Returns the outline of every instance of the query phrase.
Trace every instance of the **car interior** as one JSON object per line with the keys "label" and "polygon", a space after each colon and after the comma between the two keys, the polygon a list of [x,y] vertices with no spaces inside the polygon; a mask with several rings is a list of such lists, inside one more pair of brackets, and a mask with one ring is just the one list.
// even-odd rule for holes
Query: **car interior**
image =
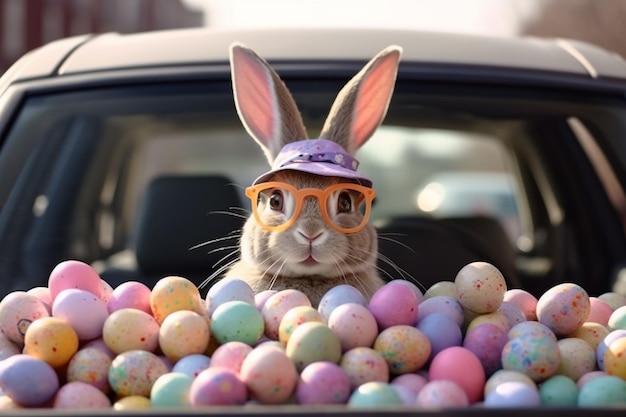
{"label": "car interior", "polygon": [[[451,281],[466,263],[482,260],[499,267],[510,288],[524,288],[537,295],[559,282],[578,282],[595,295],[619,287],[626,258],[625,220],[626,204],[619,182],[625,178],[612,159],[617,141],[614,134],[626,118],[623,107],[609,99],[587,102],[558,91],[546,91],[532,96],[526,91],[493,92],[483,86],[426,85],[400,80],[384,124],[359,152],[360,171],[372,179],[377,192],[371,219],[379,233],[379,268],[384,279],[410,279],[425,291],[438,281]],[[80,259],[92,264],[112,287],[136,279],[152,286],[165,275],[180,275],[210,287],[238,256],[239,230],[251,211],[243,191],[268,165],[259,147],[246,133],[235,112],[230,85],[225,82],[191,82],[80,91],[29,97],[3,145],[1,177],[7,179],[0,187],[0,268],[2,293],[45,285],[52,267],[64,259]],[[342,80],[314,81],[287,79],[312,138],[318,133]]]}

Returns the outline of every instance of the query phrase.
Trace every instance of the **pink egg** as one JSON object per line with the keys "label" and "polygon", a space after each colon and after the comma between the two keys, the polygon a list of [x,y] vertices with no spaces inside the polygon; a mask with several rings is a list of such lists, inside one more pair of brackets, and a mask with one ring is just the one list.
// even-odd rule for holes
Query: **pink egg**
{"label": "pink egg", "polygon": [[429,368],[429,377],[430,381],[447,380],[454,382],[460,386],[465,392],[470,403],[474,403],[480,400],[483,394],[483,389],[486,379],[482,364],[476,355],[468,349],[461,347],[451,347],[441,351],[433,358]]}
{"label": "pink egg", "polygon": [[497,312],[503,314],[507,319],[510,328],[517,324],[522,322],[527,321],[526,315],[522,309],[516,304],[512,302],[504,300]]}
{"label": "pink egg", "polygon": [[399,385],[405,387],[413,392],[415,397],[423,387],[427,384],[428,380],[425,376],[415,373],[408,373],[406,374],[398,375],[391,381],[391,385]]}
{"label": "pink egg", "polygon": [[503,301],[504,294],[507,291],[506,282],[501,272],[494,266],[485,262],[473,262],[463,267],[457,274],[454,281],[457,288],[457,298],[461,305],[466,309],[478,314],[490,313],[499,309]]}
{"label": "pink egg", "polygon": [[387,383],[390,378],[389,368],[385,359],[381,354],[372,348],[358,347],[345,352],[340,361],[341,368],[347,373],[353,390],[359,386],[368,382],[382,382]]}
{"label": "pink egg", "polygon": [[391,281],[380,288],[375,292],[370,301],[368,307],[378,323],[379,331],[394,325],[408,325],[412,326],[417,324],[419,299],[417,295],[412,291],[407,291],[407,286],[400,281]]}
{"label": "pink egg", "polygon": [[253,349],[252,347],[242,342],[236,341],[231,341],[218,346],[211,357],[210,367],[222,367],[230,369],[238,374],[240,372],[242,363],[247,356]]}
{"label": "pink egg", "polygon": [[82,382],[71,382],[62,386],[56,393],[53,403],[53,408],[58,409],[96,409],[109,408],[111,403],[107,396],[101,391],[92,385]]}
{"label": "pink egg", "polygon": [[523,311],[525,315],[527,320],[531,321],[537,318],[536,314],[537,298],[526,290],[518,289],[510,289],[505,292],[503,299],[504,301],[513,303],[519,307]]}
{"label": "pink egg", "polygon": [[90,292],[101,299],[102,295],[102,283],[100,277],[93,267],[83,262],[76,260],[69,260],[59,263],[52,271],[48,280],[48,287],[50,290],[51,299],[54,300],[61,291],[67,289],[81,289]]}
{"label": "pink egg", "polygon": [[25,292],[35,296],[41,300],[47,307],[49,312],[51,313],[52,303],[52,299],[50,293],[49,287],[34,287]]}
{"label": "pink egg", "polygon": [[311,307],[311,302],[305,294],[297,290],[290,289],[286,290],[282,290],[269,297],[265,303],[261,311],[265,325],[265,335],[272,340],[278,340],[280,323],[287,312],[294,307],[301,306],[306,306]]}
{"label": "pink egg", "polygon": [[49,311],[44,302],[34,295],[21,291],[14,291],[5,296],[0,303],[0,329],[11,341],[20,345],[24,343],[24,336],[27,329],[33,321],[43,317],[49,317]]}
{"label": "pink egg", "polygon": [[548,327],[558,336],[566,335],[576,330],[586,321],[590,311],[590,302],[588,294],[583,288],[576,284],[572,283],[563,283],[555,286],[546,291],[539,299],[537,305],[537,320]]}
{"label": "pink egg", "polygon": [[136,281],[128,281],[117,286],[113,291],[109,299],[107,306],[110,313],[123,308],[133,308],[152,314],[150,303],[150,299],[151,289],[143,283]]}
{"label": "pink egg", "polygon": [[305,367],[301,373],[299,381],[296,388],[296,399],[299,404],[340,404],[344,403],[348,400],[350,393],[350,383],[349,378],[345,371],[339,366],[333,362],[320,361],[311,364]]}
{"label": "pink egg", "polygon": [[293,393],[297,382],[298,376],[295,365],[287,355],[283,349],[269,344],[264,344],[255,348],[247,355],[242,364],[240,374],[241,380],[245,383],[252,398],[262,404],[280,404],[285,402]]}
{"label": "pink egg", "polygon": [[415,400],[415,405],[422,407],[465,407],[469,405],[468,397],[464,389],[456,382],[449,380],[435,380],[427,383],[420,391]]}
{"label": "pink egg", "polygon": [[328,319],[328,325],[338,337],[343,351],[344,352],[356,347],[371,347],[378,334],[378,326],[375,318],[368,308],[360,304],[354,303],[347,303],[336,307],[331,313]]}
{"label": "pink egg", "polygon": [[601,324],[604,326],[608,326],[609,319],[614,310],[607,302],[600,299],[596,297],[589,297],[590,306],[590,310],[586,322],[593,322]]}
{"label": "pink egg", "polygon": [[259,311],[262,311],[263,307],[268,299],[278,291],[275,290],[265,290],[258,293],[256,293],[254,297],[255,305]]}
{"label": "pink egg", "polygon": [[61,291],[56,297],[53,302],[52,309],[52,316],[59,318],[69,323],[76,332],[80,340],[91,340],[102,336],[102,327],[109,314],[106,305],[102,299],[87,291],[79,289],[67,289]]}
{"label": "pink egg", "polygon": [[189,398],[190,402],[194,407],[209,406],[222,406],[243,405],[247,398],[246,386],[236,373],[229,369],[218,367],[211,367],[201,372],[192,382],[189,392]]}
{"label": "pink egg", "polygon": [[112,286],[107,282],[105,280],[101,279],[102,288],[101,297],[102,301],[107,305],[109,301],[111,296],[112,296],[113,290]]}

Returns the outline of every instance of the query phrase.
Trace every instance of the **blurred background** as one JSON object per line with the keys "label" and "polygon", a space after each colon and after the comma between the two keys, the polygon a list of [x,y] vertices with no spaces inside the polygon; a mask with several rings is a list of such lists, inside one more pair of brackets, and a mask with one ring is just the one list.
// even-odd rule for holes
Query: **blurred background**
{"label": "blurred background", "polygon": [[216,27],[322,26],[341,26],[411,28],[499,36],[539,36],[571,38],[591,42],[626,57],[626,0],[353,0],[83,0],[0,0],[0,73],[4,72],[15,60],[28,51],[58,38],[89,33],[117,32],[126,33],[172,28],[209,26]]}

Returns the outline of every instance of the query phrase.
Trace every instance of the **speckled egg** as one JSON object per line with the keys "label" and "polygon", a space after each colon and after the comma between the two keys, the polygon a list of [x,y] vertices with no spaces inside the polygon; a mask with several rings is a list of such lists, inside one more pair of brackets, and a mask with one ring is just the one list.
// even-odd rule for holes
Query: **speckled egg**
{"label": "speckled egg", "polygon": [[591,407],[597,408],[618,407],[623,407],[626,402],[626,381],[616,376],[606,375],[608,376],[600,376],[589,381],[583,385],[579,392],[578,399],[578,406],[586,408]]}
{"label": "speckled egg", "polygon": [[56,265],[49,275],[48,286],[52,302],[60,292],[66,289],[81,289],[89,292],[102,299],[102,290],[103,288],[101,278],[94,268],[84,262],[76,260],[66,260]]}
{"label": "speckled egg", "polygon": [[396,280],[387,283],[377,290],[373,295],[369,303],[368,308],[375,318],[377,322],[379,330],[383,330],[394,325],[406,325],[413,326],[417,323],[418,315],[418,306],[420,301],[417,295],[412,291],[407,291],[406,285],[401,282]]}
{"label": "speckled egg", "polygon": [[551,339],[557,342],[557,337],[551,329],[544,325],[538,322],[534,321],[527,321],[518,324],[514,326],[508,331],[509,340],[523,335],[537,335],[537,337],[546,337]]}
{"label": "speckled egg", "polygon": [[183,409],[191,407],[190,396],[190,391],[194,378],[184,373],[174,372],[168,372],[158,377],[152,386],[150,393],[151,406],[155,409],[170,409],[172,408]]}
{"label": "speckled egg", "polygon": [[505,302],[509,302],[516,305],[524,312],[527,321],[532,321],[537,319],[536,312],[537,302],[538,302],[537,298],[526,290],[520,289],[514,288],[516,289],[510,289],[505,292],[503,299]]}
{"label": "speckled egg", "polygon": [[77,352],[79,345],[79,340],[77,334],[69,324],[59,318],[49,317],[43,317],[33,322],[28,328],[25,335],[25,353],[43,360],[56,368],[60,367],[68,363],[72,357]]}
{"label": "speckled egg", "polygon": [[604,361],[604,371],[609,375],[614,375],[626,380],[626,338],[622,337],[609,343],[603,355]]}
{"label": "speckled egg", "polygon": [[99,389],[87,383],[78,381],[74,381],[61,386],[57,392],[54,398],[52,407],[56,409],[105,409],[111,407],[111,403],[108,397]]}
{"label": "speckled egg", "polygon": [[242,405],[246,402],[247,396],[246,386],[237,374],[230,369],[218,367],[212,367],[200,373],[191,385],[189,392],[189,398],[191,403],[194,407],[207,406],[219,406]]}
{"label": "speckled egg", "polygon": [[223,279],[216,283],[208,290],[205,301],[206,306],[209,316],[213,315],[215,309],[225,302],[232,301],[241,301],[256,307],[255,300],[255,294],[254,292],[248,283],[240,279],[230,278],[232,279]]}
{"label": "speckled egg", "polygon": [[279,404],[283,403],[289,399],[294,391],[298,378],[298,374],[295,366],[293,362],[287,355],[283,349],[272,344],[261,344],[246,356],[241,366],[240,377],[247,387],[252,398],[262,404]]}
{"label": "speckled egg", "polygon": [[516,408],[537,407],[541,405],[541,399],[538,390],[524,383],[515,381],[505,382],[495,387],[485,398],[484,407],[489,408]]}
{"label": "speckled egg", "polygon": [[261,311],[264,322],[264,331],[266,336],[272,340],[278,340],[280,323],[287,312],[291,309],[298,306],[311,306],[311,302],[303,292],[292,289],[278,291],[276,294],[269,297],[265,303]]}
{"label": "speckled egg", "polygon": [[477,316],[470,320],[466,328],[466,332],[470,331],[475,327],[479,326],[483,324],[491,324],[501,329],[505,334],[512,328],[509,324],[508,318],[502,313],[500,311],[496,311],[496,312],[481,314]]}
{"label": "speckled egg", "polygon": [[185,310],[193,311],[199,314],[206,314],[204,303],[201,298],[199,291],[193,282],[183,277],[175,276],[167,276],[159,280],[152,289],[150,299],[150,305],[153,316],[160,325],[168,315],[176,311]]}
{"label": "speckled egg", "polygon": [[211,357],[211,367],[223,367],[229,369],[238,374],[239,374],[243,361],[253,349],[250,345],[237,341],[231,341],[221,345],[216,349]]}
{"label": "speckled egg", "polygon": [[34,321],[43,317],[49,317],[50,313],[45,304],[36,296],[23,291],[15,291],[6,295],[0,302],[0,329],[11,341],[20,344],[24,344],[24,336],[29,325]]}
{"label": "speckled egg", "polygon": [[331,288],[322,297],[318,305],[318,310],[327,322],[333,310],[340,305],[348,303],[354,303],[367,306],[368,302],[363,293],[353,286],[345,284],[341,284]]}
{"label": "speckled egg", "polygon": [[574,381],[576,381],[583,375],[594,370],[596,366],[596,352],[588,343],[581,339],[575,338],[564,338],[557,341],[561,359],[556,373],[568,377]]}
{"label": "speckled egg", "polygon": [[346,402],[350,395],[350,382],[347,374],[340,366],[332,362],[322,361],[313,363],[304,368],[300,375],[295,394],[297,403],[309,405],[332,404],[342,404]]}
{"label": "speckled egg", "polygon": [[604,356],[608,346],[618,339],[626,337],[626,330],[619,329],[609,332],[604,338],[597,347],[596,352],[596,359],[598,367],[601,371],[605,369],[604,362],[605,357]]}
{"label": "speckled egg", "polygon": [[208,356],[203,354],[191,354],[181,358],[174,364],[172,368],[172,372],[177,372],[186,374],[193,378],[197,377],[201,372],[209,367],[212,359]]}
{"label": "speckled egg", "polygon": [[487,376],[491,375],[502,367],[501,362],[501,351],[509,340],[506,332],[496,325],[489,323],[485,323],[475,327],[467,332],[462,344],[467,349],[474,353],[480,361]]}
{"label": "speckled egg", "polygon": [[457,290],[456,286],[453,281],[441,281],[434,284],[425,291],[424,296],[424,300],[434,297],[439,296],[445,296],[457,299]]}
{"label": "speckled egg", "polygon": [[160,327],[158,339],[160,348],[164,355],[173,362],[178,361],[182,357],[193,354],[200,354],[206,351],[209,341],[210,334],[209,325],[205,317],[193,311],[187,310],[179,310],[171,313],[165,318]]}
{"label": "speckled egg", "polygon": [[537,320],[548,327],[558,336],[563,336],[573,332],[581,326],[586,321],[590,311],[590,303],[588,294],[583,288],[576,284],[572,283],[564,283],[555,286],[546,291],[539,299],[537,305]]}
{"label": "speckled egg", "polygon": [[508,322],[510,328],[517,324],[527,321],[526,316],[523,310],[517,305],[509,301],[503,301],[503,302],[497,312],[503,314],[506,318]]}
{"label": "speckled egg", "polygon": [[443,314],[447,316],[455,322],[460,328],[464,323],[464,313],[463,308],[456,298],[448,296],[434,296],[429,298],[428,298],[421,302],[418,307],[418,319],[421,319],[430,314],[437,313]]}
{"label": "speckled egg", "polygon": [[458,346],[445,349],[440,352],[432,359],[429,369],[429,378],[431,381],[442,380],[448,380],[457,383],[465,392],[470,403],[474,403],[482,398],[486,377],[482,364],[476,355],[468,349]]}
{"label": "speckled egg", "polygon": [[303,323],[313,321],[325,324],[327,323],[319,311],[311,306],[298,306],[289,310],[283,317],[279,326],[279,340],[285,347],[291,335],[296,328]]}
{"label": "speckled egg", "polygon": [[578,399],[579,389],[575,381],[563,375],[555,375],[540,384],[539,391],[541,401],[541,405],[545,406],[562,407],[576,407]]}
{"label": "speckled egg", "polygon": [[356,303],[347,303],[336,307],[329,316],[328,321],[328,325],[338,337],[343,351],[344,352],[356,347],[372,347],[375,340],[378,334],[378,326],[375,318],[366,306]]}
{"label": "speckled egg", "polygon": [[429,381],[420,391],[416,397],[415,404],[420,407],[434,407],[438,408],[443,407],[447,408],[454,407],[465,407],[469,405],[469,401],[465,392],[461,386],[453,381],[445,380]]}
{"label": "speckled egg", "polygon": [[298,371],[302,371],[305,367],[314,362],[323,361],[338,363],[341,357],[341,346],[338,338],[335,334],[326,324],[319,322],[312,321],[303,323],[294,330],[286,345],[286,354],[295,364]]}
{"label": "speckled egg", "polygon": [[389,382],[390,378],[389,368],[385,359],[379,352],[371,348],[359,347],[350,350],[344,353],[339,364],[343,370],[347,373],[351,384],[351,390],[367,382],[375,381],[382,382]]}
{"label": "speckled egg", "polygon": [[610,331],[604,326],[598,323],[590,322],[586,322],[578,329],[571,333],[566,336],[569,337],[573,337],[581,339],[585,341],[596,351],[604,338],[608,335]]}
{"label": "speckled egg", "polygon": [[479,314],[490,313],[498,310],[504,299],[504,295],[507,290],[506,282],[501,272],[494,265],[484,262],[473,262],[463,267],[457,274],[454,281],[457,289],[457,298],[461,305],[466,309]]}
{"label": "speckled egg", "polygon": [[401,398],[395,390],[390,384],[382,382],[372,381],[363,384],[357,387],[355,391],[351,395],[348,401],[348,406],[351,408],[370,408],[393,407],[398,407],[403,405]]}
{"label": "speckled egg", "polygon": [[420,330],[414,326],[402,325],[397,325],[386,328],[378,335],[373,346],[374,350],[380,353],[387,363],[391,374],[394,375],[402,374],[419,370],[428,360],[432,350],[430,341],[426,335]]}
{"label": "speckled egg", "polygon": [[44,303],[48,309],[48,312],[51,313],[52,305],[52,299],[49,288],[41,286],[39,287],[34,287],[26,291],[27,294],[33,295],[40,299]]}
{"label": "speckled egg", "polygon": [[152,314],[150,303],[151,290],[148,286],[141,282],[135,281],[127,281],[119,285],[113,290],[111,295],[107,304],[108,311],[111,313],[124,308],[132,308]]}
{"label": "speckled egg", "polygon": [[132,350],[121,353],[114,358],[109,369],[108,376],[109,383],[114,392],[121,397],[135,395],[149,397],[153,384],[160,376],[169,372],[167,365],[154,353],[141,350]]}
{"label": "speckled egg", "polygon": [[239,341],[252,346],[258,342],[264,333],[264,319],[261,313],[254,305],[243,301],[227,301],[217,307],[211,318],[210,330],[220,344],[232,341]]}
{"label": "speckled egg", "polygon": [[526,333],[517,337],[511,338],[504,347],[502,351],[502,368],[523,373],[536,382],[542,381],[555,374],[561,361],[559,348],[556,340],[541,333]]}
{"label": "speckled egg", "polygon": [[42,406],[52,399],[59,387],[59,380],[56,372],[47,362],[29,355],[19,354],[4,360],[0,363],[0,388],[4,394],[8,396],[19,405],[26,407],[38,407]]}
{"label": "speckled egg", "polygon": [[68,382],[82,382],[87,383],[106,393],[110,393],[110,387],[108,381],[108,370],[111,364],[113,357],[103,350],[93,347],[83,347],[72,357],[68,365],[66,373]]}
{"label": "speckled egg", "polygon": [[105,320],[102,331],[103,335],[103,340],[108,348],[113,352],[117,354],[132,350],[144,350],[152,352],[157,349],[159,342],[159,325],[152,315],[140,310],[132,308],[124,308],[115,311]]}
{"label": "speckled egg", "polygon": [[103,325],[109,314],[107,306],[103,300],[95,295],[87,291],[79,289],[67,289],[60,292],[53,301],[52,310],[52,316],[63,320],[70,324],[77,334],[80,340],[87,341],[101,337]]}

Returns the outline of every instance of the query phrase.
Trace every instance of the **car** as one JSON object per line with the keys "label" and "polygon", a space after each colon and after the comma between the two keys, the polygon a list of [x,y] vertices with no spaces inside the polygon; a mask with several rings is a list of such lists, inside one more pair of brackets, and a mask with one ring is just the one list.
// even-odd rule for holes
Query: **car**
{"label": "car", "polygon": [[370,217],[378,232],[378,267],[386,280],[407,279],[425,291],[441,281],[453,281],[461,267],[476,261],[490,262],[502,272],[509,288],[521,288],[538,297],[559,283],[577,283],[593,297],[609,292],[626,295],[626,61],[616,54],[576,40],[526,38],[506,38],[387,29],[296,29],[222,30],[195,28],[124,34],[85,35],[54,41],[23,56],[0,79],[0,295],[47,285],[51,270],[66,259],[80,260],[92,266],[112,288],[131,280],[153,286],[165,275],[188,277],[205,292],[238,257],[238,232],[252,211],[244,189],[268,168],[266,158],[239,121],[233,98],[229,60],[229,46],[236,41],[250,46],[271,64],[292,93],[312,138],[319,133],[337,92],[373,56],[388,45],[400,45],[402,53],[395,89],[383,124],[358,152],[359,171],[371,179],[377,192]]}

